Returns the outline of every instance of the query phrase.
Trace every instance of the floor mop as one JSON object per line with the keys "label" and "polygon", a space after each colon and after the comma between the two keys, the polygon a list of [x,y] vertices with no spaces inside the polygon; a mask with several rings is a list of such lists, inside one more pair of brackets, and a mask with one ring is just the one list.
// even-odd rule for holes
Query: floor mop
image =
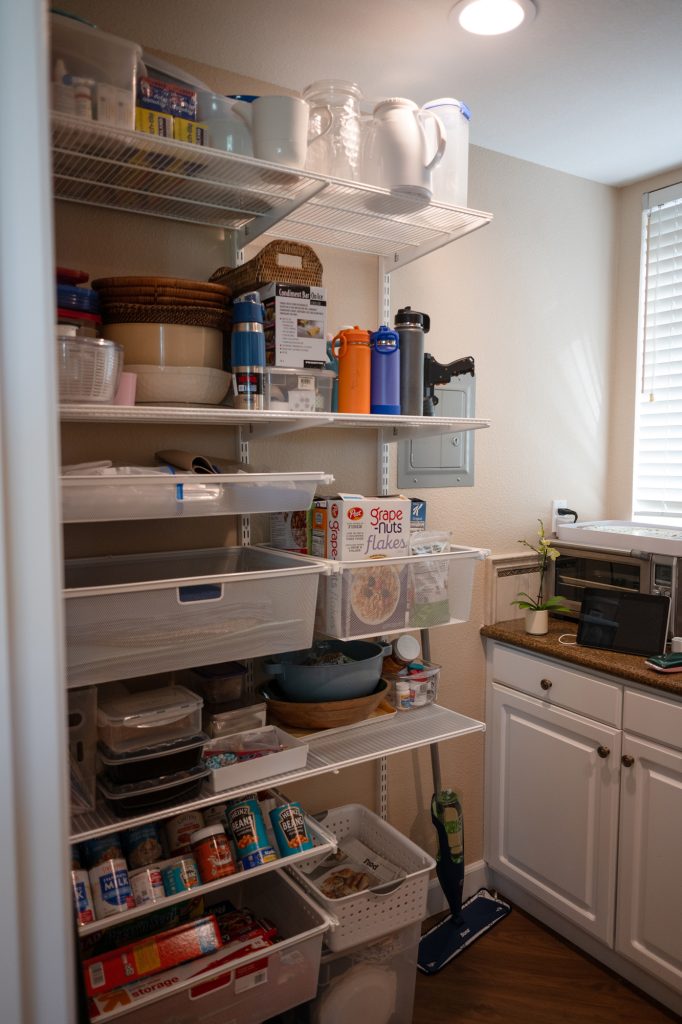
{"label": "floor mop", "polygon": [[464,838],[462,810],[457,794],[450,790],[440,790],[432,797],[431,816],[438,835],[439,850],[436,871],[442,889],[451,911],[448,916],[422,936],[419,947],[418,969],[426,974],[435,974],[510,913],[512,907],[483,887],[463,903],[462,896],[464,881]]}

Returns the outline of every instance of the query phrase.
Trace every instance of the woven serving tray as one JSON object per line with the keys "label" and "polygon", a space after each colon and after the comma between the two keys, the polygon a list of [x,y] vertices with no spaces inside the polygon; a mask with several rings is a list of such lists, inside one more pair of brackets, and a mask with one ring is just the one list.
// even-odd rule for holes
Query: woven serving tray
{"label": "woven serving tray", "polygon": [[91,287],[97,290],[104,291],[123,288],[133,292],[139,292],[142,288],[146,294],[156,292],[161,294],[165,292],[175,293],[194,292],[210,295],[214,298],[222,297],[226,299],[230,297],[230,288],[224,284],[199,281],[188,279],[142,276],[100,278],[91,282]]}
{"label": "woven serving tray", "polygon": [[[234,268],[220,267],[211,276],[210,281],[223,283],[228,286],[235,296],[269,283],[296,284],[311,286],[321,286],[323,269],[320,261],[313,249],[306,245],[281,239],[277,239],[266,245],[255,257],[238,267]],[[287,265],[293,260],[297,262],[295,266]]]}
{"label": "woven serving tray", "polygon": [[163,323],[205,327],[226,330],[231,322],[231,315],[227,310],[203,306],[142,304],[130,303],[107,303],[102,312],[104,323]]}

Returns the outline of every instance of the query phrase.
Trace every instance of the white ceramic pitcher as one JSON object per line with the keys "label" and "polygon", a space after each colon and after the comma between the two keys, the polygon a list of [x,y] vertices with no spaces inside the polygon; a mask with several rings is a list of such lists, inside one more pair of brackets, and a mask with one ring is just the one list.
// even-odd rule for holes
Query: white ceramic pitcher
{"label": "white ceramic pitcher", "polygon": [[[373,117],[364,135],[362,165],[364,182],[389,189],[394,194],[410,196],[428,201],[432,194],[432,170],[442,158],[446,144],[446,135],[440,120],[433,112],[420,110],[412,100],[401,98],[389,98],[377,104],[373,112]],[[424,127],[429,121],[433,122],[434,143],[430,143]]]}
{"label": "white ceramic pitcher", "polygon": [[260,159],[285,165],[294,168],[303,168],[307,154],[309,123],[309,106],[305,100],[289,95],[266,95],[254,98],[251,102],[238,101],[233,104],[233,109],[245,122],[251,130],[254,156]]}

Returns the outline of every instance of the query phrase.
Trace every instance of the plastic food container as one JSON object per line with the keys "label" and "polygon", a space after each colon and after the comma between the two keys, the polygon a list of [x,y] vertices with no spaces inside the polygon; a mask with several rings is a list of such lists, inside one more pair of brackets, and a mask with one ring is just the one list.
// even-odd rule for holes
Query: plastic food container
{"label": "plastic food container", "polygon": [[242,700],[246,678],[246,668],[243,664],[236,662],[227,662],[222,664],[197,667],[188,676],[188,685],[202,695],[205,702],[212,704],[221,704]]}
{"label": "plastic food container", "polygon": [[68,403],[112,404],[116,393],[123,364],[123,351],[120,346],[106,339],[57,334],[57,347],[60,402]]}
{"label": "plastic food container", "polygon": [[140,755],[151,746],[183,739],[188,743],[201,733],[201,719],[202,699],[182,686],[172,685],[134,693],[122,686],[113,694],[101,699],[98,711],[98,726],[99,740],[113,752]]}
{"label": "plastic food container", "polygon": [[266,367],[264,374],[264,405],[266,409],[279,410],[288,410],[300,412],[330,412],[332,408],[332,391],[336,375],[333,371],[322,369],[301,369],[277,367]]}
{"label": "plastic food container", "polygon": [[209,738],[205,733],[200,733],[187,739],[183,738],[140,749],[132,752],[118,752],[101,743],[99,745],[99,759],[111,781],[117,784],[141,781],[189,769],[201,763],[201,751]]}
{"label": "plastic food container", "polygon": [[121,817],[154,812],[177,803],[189,801],[199,796],[203,782],[209,776],[209,771],[201,766],[186,771],[158,778],[160,779],[117,785],[108,780],[105,774],[98,775],[98,786],[107,804],[115,815]]}
{"label": "plastic food container", "polygon": [[[325,570],[322,562],[282,552],[252,547],[240,547],[72,560],[65,562],[65,605],[68,677],[72,686],[147,675],[236,659],[256,657],[311,646],[319,575]],[[200,720],[184,734],[188,736],[200,732]],[[172,737],[157,735],[152,742]],[[137,746],[149,745],[149,738]],[[113,743],[100,736],[111,748]]]}
{"label": "plastic food container", "polygon": [[220,330],[192,325],[155,323],[108,323],[106,330],[107,336],[123,346],[125,364],[185,367],[189,366],[222,369],[223,363],[223,335]]}
{"label": "plastic food container", "polygon": [[90,81],[90,107],[87,102],[77,103],[64,82],[53,85],[53,108],[62,112],[127,128],[134,129],[135,98],[137,65],[142,57],[141,47],[137,44],[106,33],[69,17],[53,14],[50,19],[51,37],[51,78],[54,82],[58,62],[63,68],[63,73]]}
{"label": "plastic food container", "polygon": [[383,677],[389,684],[389,690],[387,695],[393,706],[402,711],[416,710],[421,707],[431,704],[437,699],[437,691],[441,667],[430,663],[424,663],[424,668],[409,672],[405,670],[399,673],[383,673]]}

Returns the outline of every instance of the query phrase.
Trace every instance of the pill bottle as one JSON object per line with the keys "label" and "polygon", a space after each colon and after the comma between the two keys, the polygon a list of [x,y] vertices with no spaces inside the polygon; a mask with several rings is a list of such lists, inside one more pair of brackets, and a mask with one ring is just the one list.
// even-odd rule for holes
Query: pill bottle
{"label": "pill bottle", "polygon": [[229,841],[222,825],[215,824],[206,827],[192,834],[190,841],[193,854],[196,860],[202,883],[207,883],[234,874],[237,869],[233,859]]}

